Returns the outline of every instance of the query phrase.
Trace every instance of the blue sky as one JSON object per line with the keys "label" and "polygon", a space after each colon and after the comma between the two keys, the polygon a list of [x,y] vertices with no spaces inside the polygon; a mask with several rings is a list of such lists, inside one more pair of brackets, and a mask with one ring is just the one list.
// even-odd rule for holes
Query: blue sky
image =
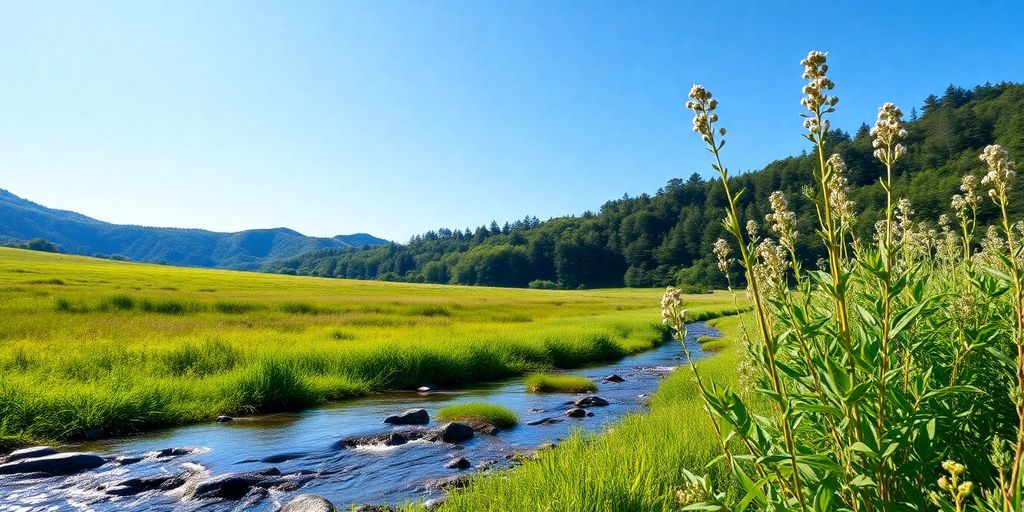
{"label": "blue sky", "polygon": [[725,163],[738,172],[802,151],[799,60],[811,49],[827,50],[840,101],[833,125],[850,130],[873,118],[880,103],[893,100],[907,111],[951,83],[969,87],[987,81],[1024,81],[1024,10],[1018,1],[988,2],[984,8],[953,2],[829,2],[397,1],[0,2],[0,187],[48,206],[73,210],[112,222],[225,230],[285,226],[316,236],[363,231],[400,241],[431,228],[472,226],[531,215],[544,218],[598,209],[607,199],[654,192],[670,178],[708,172],[707,160],[683,106],[690,85],[703,82],[720,100],[723,125],[730,130]]}

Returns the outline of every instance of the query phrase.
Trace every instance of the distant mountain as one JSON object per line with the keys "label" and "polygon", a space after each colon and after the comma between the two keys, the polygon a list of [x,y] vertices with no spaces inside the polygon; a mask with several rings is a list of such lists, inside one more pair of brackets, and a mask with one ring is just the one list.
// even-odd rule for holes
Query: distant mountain
{"label": "distant mountain", "polygon": [[197,229],[163,228],[113,224],[97,220],[78,213],[44,207],[0,188],[0,245],[15,245],[34,238],[43,238],[58,245],[61,252],[99,256],[122,256],[134,261],[155,262],[177,265],[255,270],[268,261],[294,257],[313,251],[369,247],[386,244],[388,241],[363,233],[336,236],[331,238],[308,237],[288,228],[259,229],[230,233],[223,233]]}

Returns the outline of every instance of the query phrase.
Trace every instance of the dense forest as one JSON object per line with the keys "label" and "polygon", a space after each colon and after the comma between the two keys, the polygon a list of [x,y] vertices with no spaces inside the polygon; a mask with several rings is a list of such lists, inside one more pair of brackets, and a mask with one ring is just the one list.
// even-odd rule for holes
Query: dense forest
{"label": "dense forest", "polygon": [[[356,250],[330,249],[269,263],[264,270],[332,277],[497,286],[582,288],[622,286],[644,287],[680,284],[696,287],[723,287],[724,278],[711,261],[711,244],[725,234],[720,226],[725,200],[721,183],[694,174],[687,179],[672,179],[652,196],[645,194],[606,202],[598,212],[541,221],[533,217],[502,225],[495,222],[474,229],[441,229],[413,237],[407,244],[393,244]],[[1001,143],[1014,159],[1024,159],[1024,84],[1003,83],[966,89],[950,85],[941,97],[932,95],[910,113],[908,151],[894,169],[894,196],[910,199],[915,219],[936,222],[941,214],[950,212],[950,197],[957,192],[962,175],[983,169],[978,156],[986,144]],[[774,190],[783,190],[797,214],[803,260],[812,265],[821,254],[813,203],[802,196],[802,189],[810,186],[816,161],[813,156],[799,155],[772,162],[763,169],[734,177],[734,190],[745,189],[740,204],[746,219],[763,220],[769,211],[768,197]],[[852,135],[839,129],[829,133],[830,151],[839,153],[846,161],[859,234],[869,238],[884,208],[885,194],[877,182],[885,170],[874,157],[866,123]],[[997,212],[986,200],[979,214],[979,224],[988,224]],[[1024,190],[1013,191],[1020,198]],[[1021,199],[1010,204],[1024,205]]]}

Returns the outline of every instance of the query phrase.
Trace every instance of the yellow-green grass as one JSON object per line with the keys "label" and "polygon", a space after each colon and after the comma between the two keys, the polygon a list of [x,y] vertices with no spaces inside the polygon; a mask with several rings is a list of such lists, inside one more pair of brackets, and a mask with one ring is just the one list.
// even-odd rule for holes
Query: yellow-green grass
{"label": "yellow-green grass", "polygon": [[[650,348],[664,340],[665,330],[657,323],[659,290],[628,289],[575,291],[484,288],[341,280],[148,265],[4,248],[0,248],[0,433],[0,438],[55,440],[114,435],[164,425],[208,420],[217,415],[288,409],[390,389],[409,389],[425,384],[456,386],[551,368],[573,367]],[[692,296],[690,315],[709,318],[728,311],[731,301],[725,293]]]}
{"label": "yellow-green grass", "polygon": [[593,392],[597,390],[596,384],[591,380],[581,376],[549,373],[545,372],[539,372],[528,375],[525,380],[525,384],[527,391],[537,393],[574,393]]}
{"label": "yellow-green grass", "polygon": [[497,427],[505,429],[511,428],[518,424],[519,420],[518,416],[508,408],[493,404],[478,402],[472,402],[442,407],[435,416],[438,420],[444,422],[458,421],[469,422],[479,422],[488,423]]}
{"label": "yellow-green grass", "polygon": [[[721,486],[731,481],[720,462],[707,466],[721,454],[718,438],[707,415],[690,369],[684,366],[663,382],[652,398],[650,412],[631,415],[603,434],[575,433],[554,449],[543,452],[538,458],[510,470],[475,478],[467,487],[452,494],[442,510],[451,511],[514,511],[637,512],[680,510],[674,491],[684,486],[684,468],[698,474],[707,474]],[[717,328],[725,334],[721,341],[726,344],[720,352],[697,363],[703,377],[720,385],[737,386],[737,339],[740,321],[751,322],[749,314],[713,320]],[[754,404],[763,410],[765,403]]]}

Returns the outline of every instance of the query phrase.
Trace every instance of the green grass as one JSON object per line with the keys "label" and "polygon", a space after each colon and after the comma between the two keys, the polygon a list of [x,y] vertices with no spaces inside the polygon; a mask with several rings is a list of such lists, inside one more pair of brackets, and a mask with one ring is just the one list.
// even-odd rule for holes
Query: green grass
{"label": "green grass", "polygon": [[548,373],[534,373],[527,376],[525,380],[526,391],[538,393],[574,393],[593,392],[597,390],[596,384],[591,380],[580,376]]}
{"label": "green grass", "polygon": [[[682,470],[689,469],[699,474],[707,473],[720,484],[731,481],[719,464],[704,468],[721,453],[712,424],[705,419],[707,414],[688,367],[683,367],[666,379],[652,398],[650,413],[630,415],[606,433],[593,435],[576,432],[553,450],[546,451],[537,458],[510,470],[475,478],[467,488],[453,492],[442,511],[504,511],[511,510],[597,512],[679,511],[674,492],[685,483]],[[736,345],[739,321],[750,316],[715,319],[716,327],[726,335],[720,340],[726,344],[720,352],[697,363],[703,375],[721,385],[736,385],[739,356]]]}
{"label": "green grass", "polygon": [[445,407],[439,410],[435,417],[442,422],[458,421],[475,422],[473,421],[485,422],[503,429],[511,428],[518,424],[519,418],[515,413],[507,408],[497,405],[479,402],[460,404]]}
{"label": "green grass", "polygon": [[[635,289],[572,291],[487,288],[342,280],[159,266],[4,248],[0,252],[0,437],[43,442],[116,435],[166,425],[211,420],[217,415],[292,409],[389,389],[412,389],[421,385],[456,386],[556,368],[571,368],[648,349],[664,341],[666,332],[657,320],[661,290]],[[724,293],[693,296],[689,312],[696,318],[712,318],[728,310],[731,299]]]}

